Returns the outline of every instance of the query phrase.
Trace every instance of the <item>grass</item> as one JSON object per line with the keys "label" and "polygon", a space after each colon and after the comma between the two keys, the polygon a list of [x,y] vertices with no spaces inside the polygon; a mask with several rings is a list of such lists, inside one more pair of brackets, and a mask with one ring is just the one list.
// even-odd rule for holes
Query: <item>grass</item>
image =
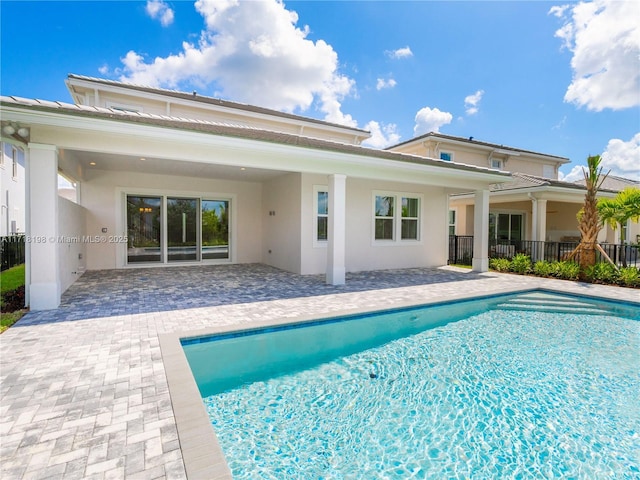
{"label": "grass", "polygon": [[[0,273],[0,291],[1,295],[0,299],[0,303],[2,302],[1,298],[7,293],[17,289],[25,284],[25,265],[23,264],[6,270]],[[20,319],[26,312],[26,310],[23,309],[12,312],[3,312],[0,316],[0,333],[2,333]]]}
{"label": "grass", "polygon": [[1,314],[0,323],[0,333],[2,333],[10,327],[20,319],[26,312],[25,310],[19,310],[19,311],[3,313]]}
{"label": "grass", "polygon": [[2,294],[16,289],[21,286],[25,285],[25,266],[26,265],[22,264],[6,270],[0,273],[0,289]]}

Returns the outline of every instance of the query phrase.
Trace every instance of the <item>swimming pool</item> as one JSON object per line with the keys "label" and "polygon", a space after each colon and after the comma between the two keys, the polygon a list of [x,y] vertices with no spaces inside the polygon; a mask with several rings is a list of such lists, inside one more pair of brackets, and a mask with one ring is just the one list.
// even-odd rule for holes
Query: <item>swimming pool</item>
{"label": "swimming pool", "polygon": [[640,474],[640,414],[637,400],[640,387],[640,309],[636,306],[542,292],[371,314],[183,340],[183,347],[234,478],[528,478],[546,476],[633,478]]}

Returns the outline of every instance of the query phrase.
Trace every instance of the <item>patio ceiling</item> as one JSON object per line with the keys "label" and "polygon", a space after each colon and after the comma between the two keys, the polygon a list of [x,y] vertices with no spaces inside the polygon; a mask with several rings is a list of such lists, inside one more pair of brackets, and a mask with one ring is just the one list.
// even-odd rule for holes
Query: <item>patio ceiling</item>
{"label": "patio ceiling", "polygon": [[237,181],[258,182],[266,181],[289,172],[277,170],[260,169],[256,168],[184,161],[177,162],[173,160],[144,156],[138,156],[86,151],[69,149],[61,149],[59,153],[59,168],[65,175],[77,180],[84,180],[94,171],[132,172],[205,178],[212,178]]}

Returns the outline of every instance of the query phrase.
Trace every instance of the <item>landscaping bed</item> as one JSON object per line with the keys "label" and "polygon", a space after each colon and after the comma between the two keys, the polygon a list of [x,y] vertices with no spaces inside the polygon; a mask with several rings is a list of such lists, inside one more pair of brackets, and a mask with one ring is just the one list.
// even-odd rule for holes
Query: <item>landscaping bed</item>
{"label": "landscaping bed", "polygon": [[[557,261],[553,262],[543,261],[532,262],[529,256],[522,254],[517,254],[512,259],[504,258],[498,258],[490,259],[489,264],[490,269],[500,272],[509,272],[524,275],[532,275],[550,278],[556,278],[575,281],[581,279],[579,263],[568,261]],[[614,285],[633,288],[640,288],[640,269],[632,266],[617,269],[610,263],[597,263],[585,270],[582,280],[587,282],[608,285]]]}

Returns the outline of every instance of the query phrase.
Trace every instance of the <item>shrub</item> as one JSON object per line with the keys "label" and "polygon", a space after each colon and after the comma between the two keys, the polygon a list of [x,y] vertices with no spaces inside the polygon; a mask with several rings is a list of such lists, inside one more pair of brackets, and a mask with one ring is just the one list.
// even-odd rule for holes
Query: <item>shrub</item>
{"label": "shrub", "polygon": [[579,278],[580,268],[579,264],[574,262],[568,261],[562,261],[554,263],[555,276],[562,279],[569,280],[576,280]]}
{"label": "shrub", "polygon": [[536,262],[533,267],[533,271],[535,275],[546,277],[550,277],[550,276],[554,275],[556,270],[554,264],[546,261],[541,260]]}
{"label": "shrub", "polygon": [[600,262],[586,268],[585,271],[585,279],[593,283],[615,284],[618,277],[618,273],[615,267],[608,263]]}
{"label": "shrub", "polygon": [[511,260],[504,258],[492,258],[489,262],[490,268],[499,272],[509,272],[511,269]]}
{"label": "shrub", "polygon": [[513,258],[511,262],[511,270],[516,273],[521,274],[525,274],[531,271],[531,261],[530,257],[524,254],[516,254]]}
{"label": "shrub", "polygon": [[630,267],[621,268],[618,277],[618,284],[631,287],[640,287],[640,270],[634,267],[630,266]]}

